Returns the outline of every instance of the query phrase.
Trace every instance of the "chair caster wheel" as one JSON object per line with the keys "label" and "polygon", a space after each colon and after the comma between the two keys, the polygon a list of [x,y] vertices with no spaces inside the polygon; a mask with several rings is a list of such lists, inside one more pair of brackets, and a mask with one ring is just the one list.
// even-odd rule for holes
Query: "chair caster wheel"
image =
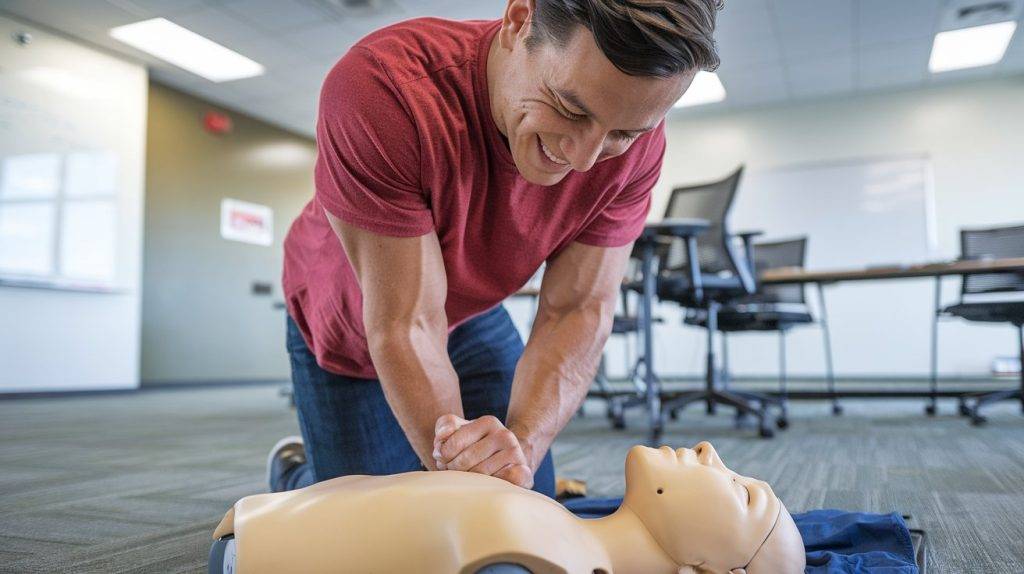
{"label": "chair caster wheel", "polygon": [[834,404],[832,407],[832,413],[834,416],[838,416],[842,415],[844,411],[842,406],[838,404]]}
{"label": "chair caster wheel", "polygon": [[783,417],[776,419],[776,425],[778,429],[783,430],[787,429],[789,427],[789,423],[788,418]]}
{"label": "chair caster wheel", "polygon": [[961,402],[958,406],[958,411],[961,416],[971,416],[971,410],[966,403]]}
{"label": "chair caster wheel", "polygon": [[616,430],[623,430],[627,427],[623,415],[617,415],[612,418],[612,428]]}
{"label": "chair caster wheel", "polygon": [[971,416],[971,422],[972,426],[982,426],[987,423],[987,418],[980,415],[975,414]]}
{"label": "chair caster wheel", "polygon": [[926,415],[931,416],[935,416],[936,414],[936,407],[934,404],[930,404],[926,406],[924,410],[925,410]]}
{"label": "chair caster wheel", "polygon": [[679,415],[677,409],[670,409],[668,412],[669,419],[674,421],[678,419]]}
{"label": "chair caster wheel", "polygon": [[774,437],[774,432],[772,429],[765,427],[761,427],[759,430],[759,438],[769,439]]}

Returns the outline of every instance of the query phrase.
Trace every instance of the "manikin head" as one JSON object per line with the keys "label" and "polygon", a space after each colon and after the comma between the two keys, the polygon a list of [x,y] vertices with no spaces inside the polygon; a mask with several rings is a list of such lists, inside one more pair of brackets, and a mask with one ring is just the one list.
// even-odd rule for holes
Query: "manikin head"
{"label": "manikin head", "polygon": [[555,185],[573,170],[585,172],[596,163],[625,153],[638,137],[656,127],[689,86],[698,71],[715,69],[719,62],[712,36],[720,0],[508,0],[501,27],[490,50],[488,76],[492,113],[499,130],[507,137],[516,167],[525,180],[541,185]]}
{"label": "manikin head", "polygon": [[779,574],[802,573],[806,564],[802,539],[789,513],[767,483],[737,474],[725,467],[712,445],[703,441],[691,449],[683,448],[675,450],[665,446],[658,449],[636,446],[629,451],[626,462],[626,493],[623,505],[635,513],[661,547],[680,568],[681,573]]}

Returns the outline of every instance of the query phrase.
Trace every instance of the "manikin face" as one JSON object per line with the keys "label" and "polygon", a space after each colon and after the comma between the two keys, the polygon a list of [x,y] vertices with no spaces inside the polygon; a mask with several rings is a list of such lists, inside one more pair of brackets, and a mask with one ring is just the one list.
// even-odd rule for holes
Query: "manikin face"
{"label": "manikin face", "polygon": [[528,182],[546,186],[556,184],[572,171],[586,172],[596,163],[625,153],[639,136],[656,127],[692,81],[695,71],[668,78],[630,76],[620,71],[604,56],[589,30],[578,25],[563,49],[550,39],[528,50],[525,39],[530,35],[531,1],[511,0],[492,50],[491,62],[498,61],[491,83],[492,111],[499,129],[508,139],[514,161],[520,173]]}
{"label": "manikin face", "polygon": [[741,476],[726,468],[711,443],[701,442],[692,449],[683,448],[674,450],[667,446],[656,449],[638,446],[630,449],[626,463],[626,495],[624,504],[636,513],[647,528],[676,563],[690,566],[700,572],[719,572],[742,571],[772,531],[780,514],[786,512],[768,484],[752,478]]}

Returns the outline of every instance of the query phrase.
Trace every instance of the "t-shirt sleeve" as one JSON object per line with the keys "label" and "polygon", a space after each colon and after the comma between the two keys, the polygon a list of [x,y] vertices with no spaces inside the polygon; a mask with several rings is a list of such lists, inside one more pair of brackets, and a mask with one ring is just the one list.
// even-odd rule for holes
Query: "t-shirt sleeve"
{"label": "t-shirt sleeve", "polygon": [[330,214],[349,224],[382,235],[409,237],[423,235],[433,229],[433,217],[421,183],[419,135],[404,99],[375,56],[365,48],[357,47],[350,50],[328,74],[321,90],[316,133],[318,153],[315,169],[316,198]]}
{"label": "t-shirt sleeve", "polygon": [[576,238],[576,241],[589,245],[601,247],[616,247],[626,245],[637,239],[642,232],[650,208],[652,191],[660,175],[665,149],[664,121],[656,129],[649,133],[645,148],[634,169],[635,176],[617,195],[587,226]]}

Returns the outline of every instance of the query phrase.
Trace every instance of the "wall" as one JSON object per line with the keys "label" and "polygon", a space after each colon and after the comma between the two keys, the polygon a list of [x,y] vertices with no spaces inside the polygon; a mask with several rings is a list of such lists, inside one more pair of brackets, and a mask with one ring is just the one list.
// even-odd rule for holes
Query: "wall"
{"label": "wall", "polygon": [[[959,84],[921,90],[863,95],[849,98],[717,113],[682,112],[671,116],[668,123],[666,162],[655,195],[652,219],[662,213],[672,186],[719,178],[743,162],[751,170],[861,158],[925,155],[932,159],[939,258],[953,258],[959,253],[959,228],[1024,222],[1024,76],[1007,79]],[[848,376],[926,376],[928,367],[930,317],[933,287],[931,279],[902,282],[835,286],[826,294],[831,298],[852,298],[861,301],[861,316],[832,316],[837,373]],[[940,373],[947,377],[985,376],[993,356],[1016,356],[1016,338],[1011,327],[952,321],[940,325]],[[699,332],[679,326],[677,309],[661,306],[668,321],[662,328],[655,359],[662,373],[696,375],[703,367],[704,342]],[[737,375],[770,375],[775,373],[777,341],[771,335],[742,335],[729,345],[733,367]],[[819,376],[823,368],[820,334],[812,327],[791,334],[791,369],[798,375]],[[895,314],[874,315],[875,301],[899,289],[909,303]],[[953,302],[959,290],[958,278],[944,281],[945,302]],[[742,187],[740,193],[757,193]]]}
{"label": "wall", "polygon": [[[216,381],[287,379],[289,371],[284,346],[285,312],[271,303],[283,300],[280,287],[284,237],[291,222],[313,194],[312,171],[316,150],[313,141],[232,112],[233,132],[217,136],[204,131],[200,121],[211,105],[158,84],[151,84],[146,185],[147,190],[142,343],[142,384]],[[274,243],[269,247],[226,241],[219,236],[220,199],[227,197],[270,206],[274,212]],[[250,293],[253,280],[272,284],[272,296],[257,296]]]}
{"label": "wall", "polygon": [[[138,386],[144,155],[145,147],[147,75],[144,68],[39,29],[0,16],[0,147],[0,156],[43,154],[69,157],[73,153],[104,153],[116,158],[116,173],[108,199],[113,215],[106,227],[92,220],[88,240],[100,235],[115,237],[107,291],[61,289],[0,286],[0,392],[26,392],[129,388]],[[69,233],[66,202],[50,223]],[[16,46],[12,38],[15,31],[28,31],[34,38],[28,46]],[[33,223],[18,229],[16,221],[10,238],[20,233],[37,236],[42,230]],[[65,180],[55,198],[68,194]]]}

